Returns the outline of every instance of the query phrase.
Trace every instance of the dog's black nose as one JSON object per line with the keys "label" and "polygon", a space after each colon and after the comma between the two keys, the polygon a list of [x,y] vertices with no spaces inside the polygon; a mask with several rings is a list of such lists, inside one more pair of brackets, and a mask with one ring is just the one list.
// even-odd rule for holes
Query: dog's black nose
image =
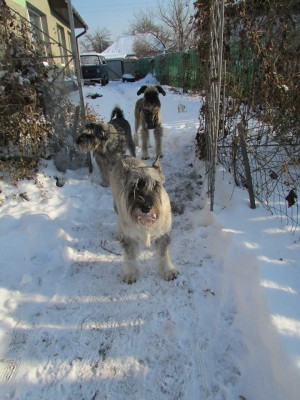
{"label": "dog's black nose", "polygon": [[149,213],[149,212],[151,209],[152,208],[147,205],[143,205],[142,207],[141,205],[141,211],[145,214]]}

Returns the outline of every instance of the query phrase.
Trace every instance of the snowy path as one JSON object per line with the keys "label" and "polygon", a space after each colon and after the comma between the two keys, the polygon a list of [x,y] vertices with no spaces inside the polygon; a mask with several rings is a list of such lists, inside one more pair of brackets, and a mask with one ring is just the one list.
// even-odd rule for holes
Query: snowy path
{"label": "snowy path", "polygon": [[[24,241],[29,234],[32,240],[24,249],[19,262],[24,266],[11,273],[11,299],[1,306],[5,325],[10,328],[10,335],[6,335],[0,358],[0,397],[4,399],[147,400],[282,400],[279,388],[268,384],[274,377],[273,365],[267,349],[262,351],[259,327],[251,329],[257,334],[256,342],[246,337],[240,322],[251,324],[254,319],[251,304],[258,292],[252,292],[250,283],[257,278],[250,274],[240,281],[234,266],[244,258],[243,251],[236,253],[241,258],[233,259],[230,250],[230,242],[208,212],[201,212],[206,206],[203,180],[195,165],[194,140],[197,115],[192,106],[189,113],[178,113],[178,97],[163,98],[163,108],[175,107],[176,119],[167,117],[170,113],[166,112],[164,141],[165,155],[162,162],[167,188],[173,205],[174,215],[171,253],[174,263],[182,272],[176,281],[164,282],[153,268],[151,252],[146,251],[141,254],[141,276],[135,285],[125,285],[121,278],[122,263],[121,248],[115,236],[116,218],[113,209],[110,189],[100,187],[96,169],[91,176],[86,169],[66,172],[66,185],[58,189],[53,178],[55,172],[50,162],[45,162],[38,176],[41,189],[32,189],[33,184],[27,181],[23,184],[32,201],[37,198],[35,212],[26,217],[26,204],[19,205],[20,223],[16,218],[11,221],[7,247],[22,223],[24,228]],[[136,97],[136,86],[110,82],[110,87],[100,88],[103,95],[95,109],[107,120],[113,106],[117,103],[122,107],[133,128],[133,108]],[[50,236],[58,239],[40,247],[34,246],[41,234],[46,242]],[[188,100],[199,107],[199,99]],[[242,293],[245,298],[237,303],[237,297]],[[225,268],[227,264],[232,262],[232,268]]]}

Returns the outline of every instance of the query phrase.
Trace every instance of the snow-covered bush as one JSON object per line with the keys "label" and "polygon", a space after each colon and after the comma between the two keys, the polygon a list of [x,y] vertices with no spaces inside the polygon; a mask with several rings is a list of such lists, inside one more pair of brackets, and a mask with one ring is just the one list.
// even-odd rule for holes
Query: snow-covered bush
{"label": "snow-covered bush", "polygon": [[24,164],[27,159],[32,166],[32,159],[37,161],[42,157],[53,155],[57,149],[68,147],[64,132],[71,128],[75,108],[52,78],[57,74],[57,67],[50,56],[45,57],[42,46],[36,39],[32,40],[30,25],[28,21],[13,12],[5,3],[1,1],[0,8],[0,159],[2,172],[9,164],[9,160],[20,161]]}

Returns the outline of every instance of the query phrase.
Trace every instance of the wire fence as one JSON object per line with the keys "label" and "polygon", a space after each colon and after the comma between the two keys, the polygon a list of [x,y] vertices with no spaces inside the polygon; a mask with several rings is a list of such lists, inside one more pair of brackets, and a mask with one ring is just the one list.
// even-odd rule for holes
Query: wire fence
{"label": "wire fence", "polygon": [[[255,198],[273,214],[277,215],[293,228],[300,227],[300,216],[299,203],[297,200],[297,189],[299,188],[300,170],[299,166],[300,154],[299,146],[295,144],[291,144],[288,146],[283,146],[275,142],[268,142],[262,132],[268,132],[269,127],[258,124],[256,127],[252,126],[246,134],[246,143],[247,153],[251,174],[251,183],[253,187]],[[232,174],[236,186],[249,190],[249,180],[248,182],[238,131],[234,134],[221,138],[218,145],[218,161]]]}
{"label": "wire fence", "polygon": [[[275,3],[252,1],[227,3],[224,10],[224,21],[223,62],[221,74],[207,80],[207,84],[204,89],[206,101],[200,112],[200,122],[196,140],[197,155],[208,163],[214,148],[212,144],[214,135],[218,134],[217,159],[234,177],[235,184],[249,191],[250,206],[255,207],[255,199],[262,203],[270,212],[279,216],[294,230],[300,226],[299,215],[299,202],[298,198],[300,178],[300,94],[299,33],[300,9],[299,2],[279,0]],[[226,3],[220,0],[216,2],[196,3],[196,16],[199,38],[199,55],[208,74],[215,59],[215,49],[211,46],[212,24],[219,12],[215,7],[216,3]],[[219,125],[214,127],[214,132],[209,132],[209,127],[213,126],[210,116],[211,107],[210,100],[211,87],[219,77],[221,94],[218,109],[220,114]],[[207,174],[214,174],[211,167]],[[220,33],[221,25],[215,31]],[[214,179],[210,175],[208,180]]]}

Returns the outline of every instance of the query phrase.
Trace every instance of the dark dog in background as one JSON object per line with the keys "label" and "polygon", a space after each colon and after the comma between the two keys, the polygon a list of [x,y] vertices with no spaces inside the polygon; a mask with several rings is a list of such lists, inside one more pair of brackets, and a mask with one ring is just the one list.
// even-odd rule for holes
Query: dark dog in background
{"label": "dark dog in background", "polygon": [[156,252],[158,269],[162,277],[168,281],[176,279],[178,273],[171,260],[169,250],[172,219],[170,201],[167,193],[163,186],[164,181],[164,177],[162,173],[158,155],[152,166],[148,166],[143,162],[131,156],[124,156],[117,160],[112,168],[110,179],[114,204],[114,208],[118,216],[119,224],[119,236],[125,253],[124,258],[126,270],[123,281],[129,284],[136,282],[138,275],[138,269],[137,260],[140,244],[149,247],[153,244]]}
{"label": "dark dog in background", "polygon": [[138,130],[141,125],[142,151],[142,159],[149,159],[148,149],[149,143],[149,129],[154,129],[155,147],[156,155],[160,154],[162,157],[162,140],[163,130],[161,125],[162,121],[161,114],[161,104],[159,98],[159,94],[166,95],[166,93],[160,85],[144,85],[138,90],[137,95],[144,94],[144,97],[136,101],[134,116],[135,114],[135,128],[134,141],[136,146],[139,146]]}
{"label": "dark dog in background", "polygon": [[102,181],[102,185],[106,187],[109,186],[109,179],[110,169],[117,159],[124,155],[128,149],[131,155],[135,157],[135,146],[132,137],[131,128],[129,122],[124,117],[123,111],[118,107],[116,105],[111,114],[111,119],[109,123],[101,122],[93,123],[87,123],[81,135],[77,138],[76,143],[77,147],[83,152],[93,151],[95,159],[100,170]]}

